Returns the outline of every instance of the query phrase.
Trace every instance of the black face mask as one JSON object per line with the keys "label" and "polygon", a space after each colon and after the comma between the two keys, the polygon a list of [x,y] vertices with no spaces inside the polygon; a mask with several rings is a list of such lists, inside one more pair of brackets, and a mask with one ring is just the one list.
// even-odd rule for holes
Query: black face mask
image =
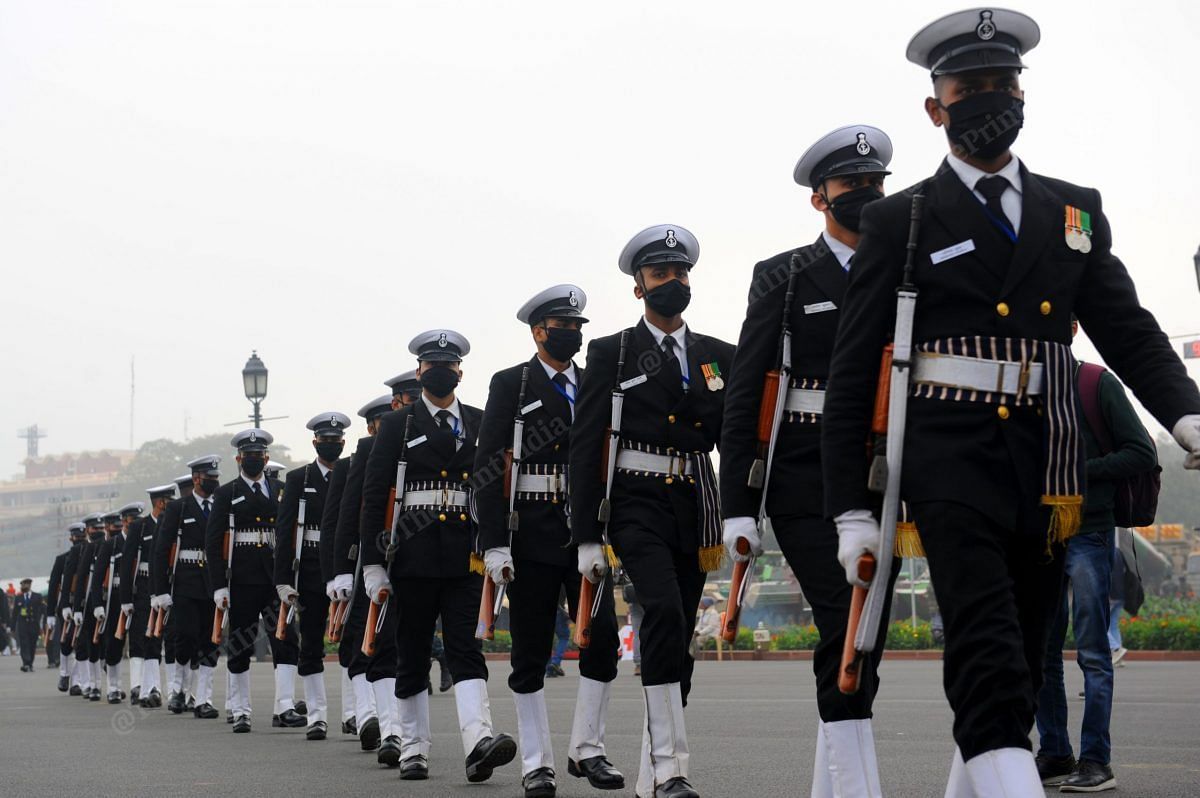
{"label": "black face mask", "polygon": [[313,444],[319,458],[327,462],[334,462],[340,457],[344,449],[344,441],[338,441],[334,442],[322,442]]}
{"label": "black face mask", "polygon": [[862,209],[868,204],[884,197],[884,192],[873,186],[864,186],[841,194],[832,200],[825,200],[835,221],[843,227],[855,233],[859,232]]}
{"label": "black face mask", "polygon": [[241,470],[252,479],[257,479],[262,473],[266,464],[266,460],[262,456],[254,455],[243,455],[240,464]]}
{"label": "black face mask", "polygon": [[546,351],[551,357],[558,361],[563,362],[569,361],[582,347],[582,331],[573,329],[545,327],[548,337],[543,344]]}
{"label": "black face mask", "polygon": [[677,279],[672,280],[644,293],[645,300],[649,307],[658,314],[668,318],[673,317],[683,312],[691,302],[690,286]]}
{"label": "black face mask", "polygon": [[459,383],[459,374],[447,366],[435,366],[428,369],[420,375],[419,381],[423,389],[427,390],[431,395],[437,398],[444,398],[450,395]]}
{"label": "black face mask", "polygon": [[1006,152],[1014,143],[1023,124],[1023,100],[1001,90],[974,94],[948,106],[942,106],[949,114],[950,120],[947,130],[948,140],[964,155],[985,160],[991,160]]}
{"label": "black face mask", "polygon": [[206,495],[211,497],[220,486],[219,478],[205,478],[201,480],[200,488]]}

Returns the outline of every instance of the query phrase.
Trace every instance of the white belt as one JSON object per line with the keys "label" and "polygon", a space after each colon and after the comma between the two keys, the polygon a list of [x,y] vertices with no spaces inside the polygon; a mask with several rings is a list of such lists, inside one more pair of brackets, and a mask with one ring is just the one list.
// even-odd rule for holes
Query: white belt
{"label": "white belt", "polygon": [[177,555],[177,562],[184,562],[202,564],[205,560],[205,552],[199,549],[180,549]]}
{"label": "white belt", "polygon": [[317,529],[305,529],[303,533],[303,543],[316,545],[319,544],[321,537],[321,531],[318,527]]}
{"label": "white belt", "polygon": [[120,576],[113,576],[110,583],[111,587],[116,587],[120,585]]}
{"label": "white belt", "polygon": [[1015,396],[1019,394],[1034,396],[1044,393],[1044,365],[1039,363],[1028,364],[1026,372],[1019,362],[1003,361],[930,353],[917,353],[913,371],[914,382],[957,389],[1008,394]]}
{"label": "white belt", "polygon": [[516,489],[518,493],[537,493],[560,494],[565,493],[565,474],[517,474]]}
{"label": "white belt", "polygon": [[685,455],[662,455],[630,449],[622,449],[618,452],[616,465],[619,469],[635,472],[643,472],[648,474],[666,476],[688,476],[692,474],[692,461]]}
{"label": "white belt", "polygon": [[467,509],[469,498],[465,490],[438,489],[436,490],[416,490],[404,492],[404,507],[419,506],[432,506],[444,508]]}
{"label": "white belt", "polygon": [[785,410],[790,413],[806,413],[819,415],[823,414],[823,410],[825,399],[825,390],[790,388],[787,393],[785,404]]}
{"label": "white belt", "polygon": [[275,531],[269,530],[252,530],[236,531],[234,534],[234,540],[235,544],[274,545],[275,539]]}
{"label": "white belt", "polygon": [[145,562],[138,563],[137,572],[139,576],[149,576],[149,563]]}

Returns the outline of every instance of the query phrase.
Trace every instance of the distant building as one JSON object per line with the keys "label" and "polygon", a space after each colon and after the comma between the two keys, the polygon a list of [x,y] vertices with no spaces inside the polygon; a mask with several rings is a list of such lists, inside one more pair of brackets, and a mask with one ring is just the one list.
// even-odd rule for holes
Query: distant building
{"label": "distant building", "polygon": [[0,566],[6,574],[47,575],[54,555],[66,547],[66,526],[90,513],[113,509],[120,493],[119,474],[134,458],[133,450],[106,450],[43,456],[24,460],[25,474],[10,481],[0,481]]}

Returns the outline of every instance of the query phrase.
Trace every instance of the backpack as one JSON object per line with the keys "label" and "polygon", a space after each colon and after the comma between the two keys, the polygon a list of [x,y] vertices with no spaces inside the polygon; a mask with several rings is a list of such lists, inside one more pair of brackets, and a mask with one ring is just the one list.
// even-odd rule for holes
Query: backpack
{"label": "backpack", "polygon": [[[1138,527],[1151,525],[1155,518],[1161,485],[1161,467],[1156,463],[1152,470],[1130,476],[1115,482],[1114,499],[1114,519],[1117,527]],[[1101,366],[1089,363],[1080,363],[1077,372],[1078,395],[1086,421],[1098,441],[1102,455],[1113,451],[1112,435],[1105,422],[1099,403],[1099,387],[1101,376],[1106,370]]]}

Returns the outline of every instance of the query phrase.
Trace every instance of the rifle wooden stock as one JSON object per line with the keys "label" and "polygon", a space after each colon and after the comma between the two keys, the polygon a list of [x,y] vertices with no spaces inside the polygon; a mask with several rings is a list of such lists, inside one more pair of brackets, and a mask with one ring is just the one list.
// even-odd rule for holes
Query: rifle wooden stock
{"label": "rifle wooden stock", "polygon": [[496,594],[496,585],[489,573],[484,578],[475,637],[480,640],[493,640],[495,636],[495,618],[494,605]]}
{"label": "rifle wooden stock", "polygon": [[94,628],[92,640],[92,645],[97,645],[99,642],[101,631],[101,625],[99,620],[96,620],[94,624]]}
{"label": "rifle wooden stock", "polygon": [[513,450],[510,448],[504,451],[504,469],[503,498],[508,499],[511,497],[514,486],[515,478],[513,472]]}
{"label": "rifle wooden stock", "polygon": [[222,559],[225,560],[227,568],[230,559],[233,530],[232,528],[227,530],[223,533],[222,546]]}
{"label": "rifle wooden stock", "polygon": [[336,620],[338,612],[337,609],[339,602],[331,602],[328,609],[327,620],[325,631],[325,636],[332,642],[337,642],[336,633]]}
{"label": "rifle wooden stock", "polygon": [[73,620],[71,621],[65,621],[60,635],[60,644],[67,642],[69,636],[69,630],[71,630],[73,626]]}
{"label": "rifle wooden stock", "polygon": [[[740,613],[742,609],[741,596],[743,584],[748,577],[751,560],[735,562],[731,579],[728,603],[721,634],[722,639],[727,642],[735,641],[740,622]],[[746,555],[750,553],[749,543],[742,537],[737,543],[737,550],[739,554]]]}
{"label": "rifle wooden stock", "polygon": [[276,639],[282,641],[286,639],[287,631],[287,617],[289,605],[281,603],[277,617],[277,621],[274,634]]}
{"label": "rifle wooden stock", "polygon": [[152,608],[150,614],[148,621],[146,635],[152,638],[161,638],[164,622],[163,617],[165,612],[160,608]]}
{"label": "rifle wooden stock", "polygon": [[[855,586],[853,590],[838,680],[839,691],[847,695],[855,694],[860,687],[861,667],[864,656],[854,648],[854,643],[862,616],[868,592],[866,588]],[[868,553],[863,555],[858,562],[858,578],[869,584],[875,574],[876,562],[874,556]]]}
{"label": "rifle wooden stock", "polygon": [[222,643],[224,619],[227,609],[218,606],[215,610],[211,641],[214,645],[218,646]]}
{"label": "rifle wooden stock", "polygon": [[888,430],[888,414],[890,387],[894,347],[894,343],[888,343],[884,348],[881,361],[871,427],[871,432],[877,435],[886,435]]}
{"label": "rifle wooden stock", "polygon": [[114,631],[114,638],[118,640],[124,640],[126,629],[126,615],[124,611],[120,611],[116,627]]}
{"label": "rifle wooden stock", "polygon": [[383,605],[388,601],[389,593],[386,589],[380,591],[380,603],[370,602],[361,649],[362,655],[370,657],[376,656],[376,628],[378,624],[379,615]]}
{"label": "rifle wooden stock", "polygon": [[774,422],[774,415],[780,389],[784,390],[782,383],[782,374],[780,369],[773,369],[765,373],[756,434],[756,458],[752,464],[747,483],[750,488],[761,488],[765,481],[765,468],[770,446]]}
{"label": "rifle wooden stock", "polygon": [[585,649],[589,646],[591,639],[591,609],[594,601],[597,585],[584,576],[582,577],[577,608],[576,625],[574,641],[579,649]]}
{"label": "rifle wooden stock", "polygon": [[344,628],[347,621],[350,608],[350,600],[335,603],[337,608],[334,614],[331,638],[332,642],[341,642],[344,634]]}

